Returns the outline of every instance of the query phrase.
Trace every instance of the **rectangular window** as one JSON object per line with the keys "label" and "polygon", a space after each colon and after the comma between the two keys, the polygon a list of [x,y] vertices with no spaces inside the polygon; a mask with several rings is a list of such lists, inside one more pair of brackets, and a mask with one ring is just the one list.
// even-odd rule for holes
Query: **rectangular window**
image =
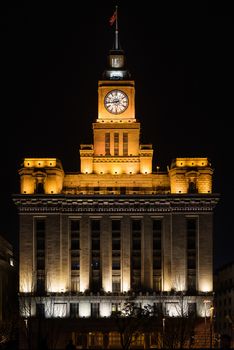
{"label": "rectangular window", "polygon": [[117,219],[113,219],[111,224],[112,234],[112,291],[115,292],[120,292],[121,289],[120,276],[119,276],[121,268],[121,220]]}
{"label": "rectangular window", "polygon": [[73,318],[78,318],[79,316],[79,303],[70,303],[70,317]]}
{"label": "rectangular window", "polygon": [[196,303],[194,302],[189,302],[188,305],[188,314],[191,315],[196,315]]}
{"label": "rectangular window", "polygon": [[63,318],[67,316],[67,308],[66,303],[54,303],[53,312],[53,317],[57,318],[58,317]]}
{"label": "rectangular window", "polygon": [[115,292],[120,292],[121,285],[120,280],[120,276],[113,276],[112,279],[112,291]]}
{"label": "rectangular window", "polygon": [[99,303],[91,303],[91,317],[99,317]]}
{"label": "rectangular window", "polygon": [[197,251],[196,247],[197,231],[197,219],[195,218],[188,218],[187,221],[186,225],[187,233],[187,280],[188,290],[192,290],[190,291],[196,290],[196,259]]}
{"label": "rectangular window", "polygon": [[36,250],[36,262],[37,276],[36,285],[37,293],[42,294],[45,292],[45,229],[46,231],[45,219],[38,218],[35,222],[35,230]]}
{"label": "rectangular window", "polygon": [[132,245],[131,264],[131,272],[132,286],[133,290],[137,290],[140,288],[141,272],[141,220],[136,219],[132,219],[132,242],[131,247]]}
{"label": "rectangular window", "polygon": [[75,271],[73,271],[71,277],[71,291],[74,292],[78,292],[79,290],[79,274]]}
{"label": "rectangular window", "polygon": [[110,155],[110,133],[105,133],[105,155]]}
{"label": "rectangular window", "polygon": [[119,257],[115,258],[117,257],[113,258],[112,259],[112,270],[120,270],[120,258]]}
{"label": "rectangular window", "polygon": [[115,250],[120,251],[121,247],[121,221],[119,220],[112,220],[112,251]]}
{"label": "rectangular window", "polygon": [[119,155],[119,133],[114,133],[114,155],[117,156]]}
{"label": "rectangular window", "polygon": [[76,219],[71,219],[70,222],[70,251],[71,271],[71,280],[72,278],[73,271],[76,271],[80,269],[80,221]]}
{"label": "rectangular window", "polygon": [[45,290],[45,276],[44,272],[41,272],[37,271],[37,282],[36,289],[38,294],[44,294]]}
{"label": "rectangular window", "polygon": [[121,311],[121,303],[112,303],[112,312],[116,312]]}
{"label": "rectangular window", "polygon": [[36,306],[36,316],[40,318],[44,318],[45,316],[45,305],[42,303],[37,303]]}
{"label": "rectangular window", "polygon": [[154,264],[153,269],[161,269],[162,261],[162,256],[161,258],[162,252],[162,225],[161,220],[153,220],[153,266]]}
{"label": "rectangular window", "polygon": [[36,242],[37,248],[35,248],[39,251],[44,251],[45,249],[45,220],[40,219],[36,221]]}
{"label": "rectangular window", "polygon": [[101,228],[100,224],[100,220],[94,219],[92,220],[91,221],[91,289],[94,293],[95,292],[99,291],[101,284],[101,280],[100,261],[100,232]]}
{"label": "rectangular window", "polygon": [[162,221],[159,219],[154,219],[152,223],[153,225],[152,237],[153,239],[153,274],[154,288],[157,292],[161,290],[162,270]]}
{"label": "rectangular window", "polygon": [[128,156],[128,133],[123,133],[123,156]]}

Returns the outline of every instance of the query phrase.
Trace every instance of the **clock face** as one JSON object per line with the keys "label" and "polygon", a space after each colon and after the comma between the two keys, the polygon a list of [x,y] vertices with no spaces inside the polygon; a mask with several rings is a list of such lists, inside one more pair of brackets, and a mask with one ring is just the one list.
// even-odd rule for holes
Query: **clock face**
{"label": "clock face", "polygon": [[128,97],[123,91],[119,90],[112,90],[106,95],[104,99],[104,103],[105,107],[108,111],[109,112],[113,114],[120,114],[124,112],[128,107]]}

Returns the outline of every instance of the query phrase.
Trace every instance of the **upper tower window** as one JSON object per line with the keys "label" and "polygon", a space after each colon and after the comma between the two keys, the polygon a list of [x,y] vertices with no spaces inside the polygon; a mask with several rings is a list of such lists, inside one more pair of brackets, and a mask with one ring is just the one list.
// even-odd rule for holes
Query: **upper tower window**
{"label": "upper tower window", "polygon": [[106,155],[110,155],[110,133],[105,133],[105,153]]}
{"label": "upper tower window", "polygon": [[119,155],[119,133],[114,133],[114,155],[117,156]]}
{"label": "upper tower window", "polygon": [[127,156],[128,154],[128,133],[123,133],[123,156]]}

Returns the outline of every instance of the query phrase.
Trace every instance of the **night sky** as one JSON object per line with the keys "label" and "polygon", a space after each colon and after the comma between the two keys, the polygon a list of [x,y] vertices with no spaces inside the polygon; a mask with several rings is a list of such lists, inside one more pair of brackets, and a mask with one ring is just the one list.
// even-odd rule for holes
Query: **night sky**
{"label": "night sky", "polygon": [[[16,255],[18,247],[18,223],[17,214],[12,199],[12,194],[19,193],[19,178],[17,172],[24,157],[55,157],[61,160],[65,171],[79,171],[79,146],[83,143],[92,143],[92,123],[97,117],[97,84],[106,65],[108,51],[112,48],[114,37],[114,27],[109,26],[109,19],[115,10],[115,1],[99,1],[79,7],[80,1],[67,4],[35,2],[16,7],[10,5],[0,13],[1,29],[1,185],[0,207],[1,211],[0,232],[13,244]],[[232,156],[233,130],[231,123],[233,116],[233,18],[229,16],[209,16],[187,9],[186,15],[178,8],[170,13],[165,9],[153,9],[149,6],[124,1],[119,7],[119,24],[121,45],[125,52],[129,69],[136,85],[136,117],[141,123],[141,143],[153,143],[154,153],[153,170],[158,165],[163,172],[175,157],[209,157],[214,170],[213,191],[220,194],[220,201],[215,210],[214,228],[214,264],[215,268],[234,259],[234,227],[232,202],[234,169]]]}

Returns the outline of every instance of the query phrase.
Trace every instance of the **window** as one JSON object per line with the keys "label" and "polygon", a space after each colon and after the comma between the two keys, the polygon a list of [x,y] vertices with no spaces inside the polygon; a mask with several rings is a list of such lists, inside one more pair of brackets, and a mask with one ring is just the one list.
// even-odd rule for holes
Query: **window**
{"label": "window", "polygon": [[53,312],[53,317],[57,317],[62,318],[66,317],[66,312],[67,308],[66,307],[66,303],[54,303]]}
{"label": "window", "polygon": [[112,270],[120,270],[120,259],[118,258],[112,258]]}
{"label": "window", "polygon": [[196,290],[196,257],[197,253],[196,249],[197,229],[197,219],[195,218],[188,218],[186,223],[187,227],[187,280],[188,290],[192,290],[190,291]]}
{"label": "window", "polygon": [[92,259],[92,269],[95,270],[99,270],[100,268],[100,262],[99,257],[97,257],[93,256]]}
{"label": "window", "polygon": [[99,291],[101,284],[100,260],[100,231],[101,229],[100,224],[100,220],[94,219],[92,220],[91,221],[91,289],[94,293],[95,292]]}
{"label": "window", "polygon": [[74,292],[78,292],[79,290],[79,273],[78,275],[76,271],[73,271],[71,277],[71,291]]}
{"label": "window", "polygon": [[114,220],[112,220],[112,236],[114,232],[120,233],[119,232],[121,228],[121,221],[116,219]]}
{"label": "window", "polygon": [[45,277],[44,273],[41,273],[37,272],[37,278],[36,285],[37,293],[40,294],[44,294],[45,290]]}
{"label": "window", "polygon": [[100,332],[89,332],[88,337],[88,344],[89,348],[103,348],[103,334]]}
{"label": "window", "polygon": [[110,133],[105,133],[105,155],[110,155]]}
{"label": "window", "polygon": [[189,184],[188,192],[191,193],[197,193],[198,191],[196,185],[196,183],[192,181],[190,181]]}
{"label": "window", "polygon": [[80,268],[80,263],[77,261],[75,260],[77,259],[73,260],[75,258],[73,257],[72,256],[71,263],[71,270],[79,270]]}
{"label": "window", "polygon": [[119,133],[114,133],[114,155],[117,156],[119,155]]}
{"label": "window", "polygon": [[39,194],[44,194],[44,184],[41,182],[37,182],[36,189],[36,193]]}
{"label": "window", "polygon": [[196,303],[192,302],[190,303],[188,303],[188,314],[191,315],[196,315]]}
{"label": "window", "polygon": [[161,290],[162,270],[162,221],[159,219],[154,219],[152,223],[153,227],[152,233],[153,243],[153,274],[154,288],[157,292]]}
{"label": "window", "polygon": [[113,276],[112,281],[112,291],[115,292],[120,292],[121,286],[120,280],[120,276]]}
{"label": "window", "polygon": [[121,343],[120,342],[120,334],[117,332],[110,332],[109,335],[109,345],[112,347],[119,347]]}
{"label": "window", "polygon": [[99,317],[99,303],[91,303],[91,317]]}
{"label": "window", "polygon": [[132,219],[132,248],[131,267],[132,287],[133,289],[137,290],[140,288],[141,272],[141,220],[136,219]]}
{"label": "window", "polygon": [[70,317],[73,318],[78,318],[79,316],[79,303],[70,303]]}
{"label": "window", "polygon": [[128,156],[128,133],[123,133],[123,156]]}
{"label": "window", "polygon": [[78,271],[80,268],[80,221],[76,219],[71,219],[70,222],[70,251],[71,271],[71,281],[72,279],[73,271]]}
{"label": "window", "polygon": [[37,292],[42,295],[45,291],[45,230],[46,228],[45,223],[45,219],[38,218],[35,222],[35,230],[36,250],[36,261],[37,277],[36,284]]}
{"label": "window", "polygon": [[121,311],[121,303],[112,303],[112,312],[116,312]]}
{"label": "window", "polygon": [[45,305],[42,303],[37,303],[36,306],[36,316],[42,318],[45,316]]}

